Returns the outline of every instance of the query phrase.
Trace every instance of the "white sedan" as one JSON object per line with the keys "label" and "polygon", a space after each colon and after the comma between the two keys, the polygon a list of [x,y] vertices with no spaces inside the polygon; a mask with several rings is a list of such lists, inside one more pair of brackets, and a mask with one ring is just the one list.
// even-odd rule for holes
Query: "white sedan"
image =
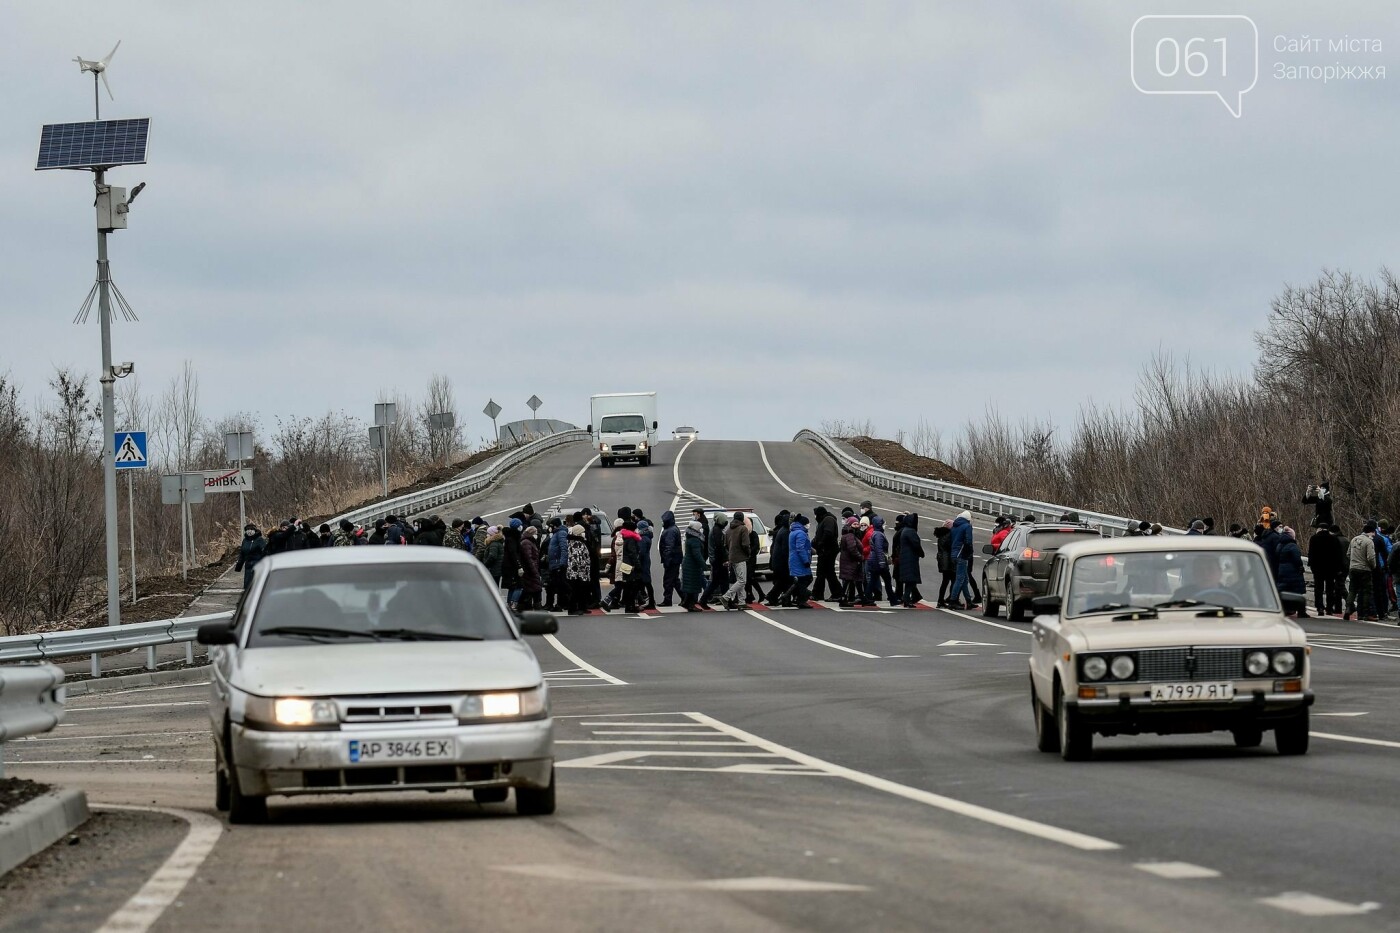
{"label": "white sedan", "polygon": [[698,429],[692,426],[681,426],[673,429],[673,440],[693,440],[698,438]]}
{"label": "white sedan", "polygon": [[1074,761],[1090,758],[1095,735],[1231,732],[1238,747],[1258,747],[1265,731],[1273,731],[1279,754],[1304,755],[1309,745],[1310,669],[1306,633],[1284,613],[1301,609],[1302,595],[1279,593],[1257,544],[1209,535],[1076,541],[1058,552],[1051,567],[1048,594],[1034,599],[1033,643],[1030,664],[1031,698],[1038,748]]}

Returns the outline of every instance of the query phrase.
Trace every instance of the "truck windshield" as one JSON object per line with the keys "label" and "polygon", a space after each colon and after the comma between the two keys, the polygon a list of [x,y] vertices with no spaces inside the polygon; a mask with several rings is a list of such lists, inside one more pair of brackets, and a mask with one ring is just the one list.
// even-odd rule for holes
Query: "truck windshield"
{"label": "truck windshield", "polygon": [[642,415],[612,415],[603,417],[600,424],[600,433],[645,432],[646,428],[644,419]]}

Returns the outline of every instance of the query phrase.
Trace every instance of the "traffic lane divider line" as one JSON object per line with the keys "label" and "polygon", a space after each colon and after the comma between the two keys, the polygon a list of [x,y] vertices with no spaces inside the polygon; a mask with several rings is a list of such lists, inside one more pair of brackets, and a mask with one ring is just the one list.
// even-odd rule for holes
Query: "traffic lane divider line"
{"label": "traffic lane divider line", "polygon": [[1400,742],[1320,732],[1312,731],[1310,735],[1315,738],[1382,747],[1400,749]]}
{"label": "traffic lane divider line", "polygon": [[767,624],[801,638],[829,648],[868,659],[879,659],[880,656],[831,642],[803,632],[768,618],[763,614],[752,609],[744,609],[747,614]]}
{"label": "traffic lane divider line", "polygon": [[186,836],[167,859],[135,894],[106,920],[96,933],[143,933],[158,921],[167,908],[177,899],[205,861],[224,832],[222,822],[202,813],[172,808],[102,804],[94,809],[154,812],[176,817],[185,821],[190,826]]}
{"label": "traffic lane divider line", "polygon": [[1121,845],[1108,840],[1065,829],[930,792],[832,763],[787,747],[734,727],[701,713],[688,713],[695,720],[776,755],[866,787],[999,827],[1085,851],[1105,851],[1121,849]]}
{"label": "traffic lane divider line", "polygon": [[132,709],[142,709],[193,706],[208,706],[208,700],[200,700],[198,701],[178,701],[158,703],[133,704],[102,706],[65,706],[65,713],[93,712],[105,712]]}
{"label": "traffic lane divider line", "polygon": [[1018,628],[958,611],[929,605],[929,608],[976,623],[1018,633],[1028,637],[1032,631],[1028,628]]}
{"label": "traffic lane divider line", "polygon": [[81,764],[99,764],[103,765],[112,764],[164,764],[213,763],[215,758],[143,759],[128,759],[107,757],[96,759],[64,759],[42,760],[27,760],[11,759],[8,764],[31,766],[47,766]]}
{"label": "traffic lane divider line", "polygon": [[770,463],[766,453],[766,449],[764,443],[760,440],[758,443],[762,461],[769,474],[784,490],[793,495],[801,496],[804,495],[786,484],[776,473]]}
{"label": "traffic lane divider line", "polygon": [[554,634],[547,634],[542,637],[559,653],[582,669],[590,672],[595,676],[613,685],[622,686],[628,683],[611,675],[585,661],[562,644]]}

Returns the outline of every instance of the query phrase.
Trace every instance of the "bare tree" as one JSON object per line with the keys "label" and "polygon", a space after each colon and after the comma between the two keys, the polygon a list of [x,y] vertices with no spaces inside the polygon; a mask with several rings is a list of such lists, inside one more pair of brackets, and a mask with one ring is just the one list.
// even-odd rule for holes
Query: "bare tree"
{"label": "bare tree", "polygon": [[161,399],[159,417],[161,423],[160,440],[160,458],[164,469],[175,471],[192,468],[203,429],[203,421],[199,405],[199,380],[191,361],[186,360],[179,374],[173,377]]}
{"label": "bare tree", "polygon": [[449,413],[458,416],[454,389],[449,376],[435,373],[427,382],[427,394],[418,407],[419,427],[429,441],[429,459],[435,462],[453,454],[461,445],[463,430],[462,422],[458,421],[452,430],[444,431],[434,430],[431,426],[431,415]]}

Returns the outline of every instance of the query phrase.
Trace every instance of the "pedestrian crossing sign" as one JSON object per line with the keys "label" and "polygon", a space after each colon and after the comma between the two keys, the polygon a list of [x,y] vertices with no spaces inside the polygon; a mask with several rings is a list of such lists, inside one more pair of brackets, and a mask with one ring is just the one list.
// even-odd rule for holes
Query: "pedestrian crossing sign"
{"label": "pedestrian crossing sign", "polygon": [[114,457],[116,469],[146,469],[149,465],[147,455],[147,434],[143,431],[132,431],[128,432],[117,432],[114,436]]}

